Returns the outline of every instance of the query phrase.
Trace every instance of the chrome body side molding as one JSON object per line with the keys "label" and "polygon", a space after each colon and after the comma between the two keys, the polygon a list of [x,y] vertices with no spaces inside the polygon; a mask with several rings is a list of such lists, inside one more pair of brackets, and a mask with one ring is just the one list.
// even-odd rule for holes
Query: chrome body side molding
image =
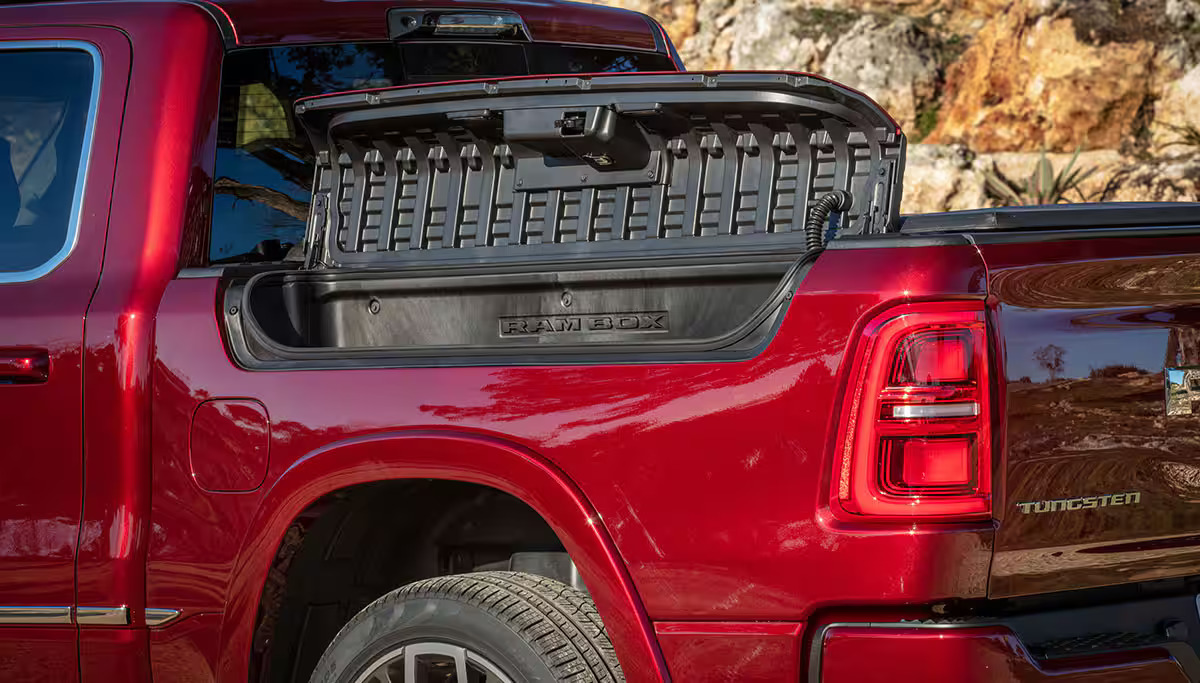
{"label": "chrome body side molding", "polygon": [[129,609],[125,606],[117,607],[76,607],[76,621],[80,626],[93,625],[129,625]]}
{"label": "chrome body side molding", "polygon": [[[81,607],[59,606],[0,606],[0,625],[66,625],[77,624],[81,626],[126,626],[130,624],[130,609],[126,606],[89,606]],[[173,621],[182,615],[179,609],[159,608],[145,608],[145,624],[150,627],[158,627]]]}
{"label": "chrome body side molding", "polygon": [[68,606],[5,606],[0,608],[0,625],[55,624],[72,624],[72,608]]}
{"label": "chrome body side molding", "polygon": [[172,621],[180,616],[181,612],[177,609],[155,608],[146,608],[145,613],[145,619],[147,626],[152,627],[160,626]]}

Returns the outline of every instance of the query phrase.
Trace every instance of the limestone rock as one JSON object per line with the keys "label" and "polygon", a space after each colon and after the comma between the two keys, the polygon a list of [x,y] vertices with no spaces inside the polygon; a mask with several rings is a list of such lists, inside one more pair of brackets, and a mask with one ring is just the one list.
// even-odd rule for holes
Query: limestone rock
{"label": "limestone rock", "polygon": [[897,14],[903,14],[908,16],[921,17],[927,16],[934,12],[952,10],[959,0],[802,0],[805,6],[812,8],[834,9],[862,13]]}
{"label": "limestone rock", "polygon": [[982,176],[973,166],[970,152],[961,145],[917,145],[909,146],[904,181],[902,208],[903,213],[928,213],[952,210],[980,208],[987,206]]}
{"label": "limestone rock", "polygon": [[1105,201],[1168,201],[1192,202],[1200,201],[1200,157],[1187,159],[1132,162],[1115,170],[1110,181],[1111,188],[1101,197]]}
{"label": "limestone rock", "polygon": [[[959,0],[952,10],[951,15],[951,22],[961,29],[967,26],[965,22],[972,19],[980,19],[989,20],[1002,14],[1009,13],[1018,5],[1027,18],[1032,19],[1055,13],[1065,3],[1072,0],[1014,0],[966,0]],[[976,23],[976,33],[985,23]]]}
{"label": "limestone rock", "polygon": [[[1029,177],[1040,159],[1040,153],[1016,152],[973,155],[964,147],[957,145],[934,145],[918,144],[909,146],[902,211],[908,214],[982,208],[1000,204],[985,192],[985,171],[995,169],[1013,181],[1020,182]],[[1082,195],[1072,193],[1066,198],[1071,201],[1200,201],[1200,158],[1168,160],[1143,159],[1123,156],[1115,150],[1095,150],[1081,153],[1075,162],[1077,168],[1095,170],[1080,188]],[[1056,173],[1065,168],[1073,154],[1047,154]]]}
{"label": "limestone rock", "polygon": [[1174,28],[1184,29],[1193,27],[1200,23],[1200,3],[1195,0],[1166,0],[1164,12],[1166,18]]}
{"label": "limestone rock", "polygon": [[1195,66],[1180,79],[1167,87],[1163,95],[1156,104],[1154,122],[1151,128],[1155,150],[1158,154],[1168,157],[1197,156],[1200,152],[1200,147],[1187,145],[1189,129],[1200,137],[1200,66]]}
{"label": "limestone rock", "polygon": [[1095,45],[1080,41],[1072,19],[1043,17],[1028,25],[1026,8],[1016,3],[1011,10],[996,16],[981,31],[961,58],[948,69],[946,83],[948,97],[941,109],[940,122],[927,141],[935,143],[964,143],[978,151],[1046,149],[1064,151],[1082,148],[1116,148],[1133,133],[1138,112],[1148,99],[1151,66],[1156,47],[1149,40]]}
{"label": "limestone rock", "polygon": [[832,45],[832,39],[826,35],[806,35],[808,27],[801,23],[801,14],[781,2],[764,1],[739,13],[729,29],[733,37],[730,54],[731,62],[739,69],[787,70],[812,72],[820,69],[824,57]]}
{"label": "limestone rock", "polygon": [[1078,146],[1084,150],[1076,164],[1096,169],[1080,190],[1090,200],[1200,200],[1200,146],[1182,146],[1179,128],[1200,130],[1200,0],[862,0],[594,0],[645,12],[663,22],[690,69],[749,69],[810,71],[841,81],[876,99],[902,123],[913,141],[936,122],[932,135],[910,146],[902,209],[909,213],[981,208],[994,203],[985,191],[985,171],[996,168],[1015,181],[1027,179],[1044,148],[1056,170],[1062,169]]}
{"label": "limestone rock", "polygon": [[603,0],[597,3],[641,12],[654,18],[661,23],[673,42],[678,45],[695,33],[697,29],[697,16],[702,0]]}
{"label": "limestone rock", "polygon": [[823,65],[823,75],[861,91],[872,97],[906,129],[914,129],[918,112],[934,98],[939,75],[932,42],[911,18],[902,17],[886,20],[871,14],[860,19],[835,42]]}
{"label": "limestone rock", "polygon": [[[1186,39],[1180,38],[1165,43],[1159,46],[1152,64],[1152,79],[1150,85],[1152,100],[1156,102],[1164,98],[1167,94],[1168,90],[1194,66],[1198,65],[1197,54],[1193,48]],[[1196,37],[1200,37],[1199,30]]]}
{"label": "limestone rock", "polygon": [[736,0],[704,0],[698,7],[695,33],[685,39],[672,37],[688,70],[727,70],[735,67],[731,64],[730,51],[734,36],[729,29],[737,17],[742,14],[742,4]]}
{"label": "limestone rock", "polygon": [[853,24],[858,15],[841,11],[809,8],[794,0],[701,0],[697,17],[697,32],[678,46],[682,57],[690,70],[725,69],[758,69],[816,71],[821,69],[823,59],[837,38]]}

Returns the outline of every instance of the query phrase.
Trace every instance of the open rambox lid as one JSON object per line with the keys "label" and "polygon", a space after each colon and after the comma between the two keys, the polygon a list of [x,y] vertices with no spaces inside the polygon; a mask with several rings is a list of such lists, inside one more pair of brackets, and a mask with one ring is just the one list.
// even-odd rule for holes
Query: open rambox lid
{"label": "open rambox lid", "polygon": [[310,266],[405,266],[692,255],[700,252],[804,250],[804,222],[813,203],[837,188],[853,195],[850,209],[831,216],[828,235],[874,234],[897,231],[906,140],[894,121],[877,104],[856,91],[810,75],[782,73],[635,73],[484,80],[333,94],[301,100],[295,106],[319,153],[307,247]]}

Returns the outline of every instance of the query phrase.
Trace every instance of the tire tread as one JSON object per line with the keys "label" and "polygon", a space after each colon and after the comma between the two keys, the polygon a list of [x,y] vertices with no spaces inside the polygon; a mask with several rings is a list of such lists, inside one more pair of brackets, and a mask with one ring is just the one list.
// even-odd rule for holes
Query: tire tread
{"label": "tire tread", "polygon": [[389,610],[402,601],[421,599],[443,599],[467,604],[487,612],[519,634],[553,673],[556,680],[568,683],[624,683],[625,679],[606,630],[589,595],[556,580],[525,573],[506,571],[489,571],[432,578],[411,583],[382,596],[353,617],[341,630],[316,668],[317,673],[327,671],[326,660],[343,636],[365,620],[373,618],[380,610]]}

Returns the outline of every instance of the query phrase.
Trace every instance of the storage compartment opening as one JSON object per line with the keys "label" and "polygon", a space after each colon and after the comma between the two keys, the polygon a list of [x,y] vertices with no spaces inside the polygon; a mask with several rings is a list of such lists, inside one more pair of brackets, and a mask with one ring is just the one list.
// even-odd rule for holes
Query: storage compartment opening
{"label": "storage compartment opening", "polygon": [[319,158],[302,269],[261,274],[228,288],[225,309],[242,308],[244,316],[225,316],[231,344],[243,365],[360,362],[447,364],[465,362],[542,363],[550,357],[625,363],[653,359],[712,360],[744,358],[766,348],[802,270],[817,252],[805,225],[814,215],[823,235],[891,232],[897,227],[905,138],[882,110],[862,95],[821,79],[794,74],[742,74],[634,74],[464,82],[322,96],[297,102],[297,111]]}
{"label": "storage compartment opening", "polygon": [[761,334],[777,320],[797,272],[797,261],[792,258],[738,263],[716,263],[648,269],[622,268],[526,273],[415,277],[383,272],[327,271],[270,272],[252,278],[241,293],[247,336],[265,352],[284,358],[378,355],[551,353],[569,351],[738,348],[761,341]]}

